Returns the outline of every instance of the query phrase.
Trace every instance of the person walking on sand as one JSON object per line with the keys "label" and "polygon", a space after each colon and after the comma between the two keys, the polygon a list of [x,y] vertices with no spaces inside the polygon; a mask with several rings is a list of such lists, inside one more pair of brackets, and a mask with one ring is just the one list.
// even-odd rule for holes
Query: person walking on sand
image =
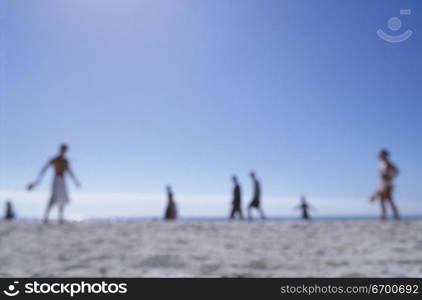
{"label": "person walking on sand", "polygon": [[164,219],[167,220],[176,220],[177,218],[177,209],[176,204],[174,200],[174,196],[171,186],[167,186],[167,194],[168,202],[166,210]]}
{"label": "person walking on sand", "polygon": [[393,180],[398,176],[399,172],[398,168],[390,161],[389,156],[389,152],[386,150],[382,150],[379,154],[380,164],[379,168],[380,182],[380,186],[377,192],[371,197],[370,201],[380,200],[381,212],[380,220],[386,220],[386,206],[389,205],[392,210],[393,216],[396,220],[400,219],[398,211],[393,199],[393,191],[394,189]]}
{"label": "person walking on sand", "polygon": [[309,215],[310,206],[306,200],[305,196],[302,196],[300,202],[299,206],[296,207],[296,208],[301,210],[302,212],[302,219],[305,220],[310,220],[310,213]]}
{"label": "person walking on sand", "polygon": [[261,207],[261,188],[260,183],[256,177],[255,173],[251,171],[250,176],[253,182],[253,195],[252,200],[248,207],[248,219],[252,221],[252,210],[253,208],[258,210],[260,214],[262,220],[266,219],[265,215]]}
{"label": "person walking on sand", "polygon": [[238,213],[240,220],[244,220],[243,215],[241,207],[241,189],[236,176],[233,176],[232,179],[234,185],[233,192],[232,208],[230,216],[230,220],[233,220]]}
{"label": "person walking on sand", "polygon": [[43,220],[47,224],[50,211],[53,206],[57,205],[59,209],[59,222],[62,223],[64,222],[64,211],[65,205],[69,203],[69,199],[66,186],[65,179],[65,175],[68,174],[72,179],[77,187],[80,187],[80,184],[70,167],[69,163],[65,156],[68,149],[68,147],[65,143],[60,146],[59,154],[55,157],[48,161],[46,165],[42,168],[36,181],[27,185],[27,190],[32,191],[37,185],[41,183],[43,177],[47,170],[51,167],[54,169],[54,176],[52,186],[52,191],[50,199],[47,205]]}
{"label": "person walking on sand", "polygon": [[15,214],[12,203],[11,201],[6,201],[6,207],[5,211],[4,220],[9,221],[14,220],[15,218]]}

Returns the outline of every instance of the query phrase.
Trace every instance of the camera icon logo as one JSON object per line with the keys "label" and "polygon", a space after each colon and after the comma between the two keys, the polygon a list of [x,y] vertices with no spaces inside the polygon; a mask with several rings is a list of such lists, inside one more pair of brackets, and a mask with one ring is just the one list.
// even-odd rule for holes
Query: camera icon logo
{"label": "camera icon logo", "polygon": [[[385,41],[392,43],[399,43],[404,41],[408,39],[412,36],[413,32],[412,30],[408,29],[403,33],[399,35],[392,35],[385,32],[381,29],[378,29],[376,33],[379,37]],[[388,28],[392,31],[397,31],[401,29],[402,25],[402,20],[397,17],[391,17],[387,22],[387,24]],[[411,15],[411,10],[409,9],[401,9],[400,11],[400,15]]]}
{"label": "camera icon logo", "polygon": [[20,284],[19,283],[19,281],[14,281],[13,284],[10,284],[7,289],[3,291],[5,295],[10,296],[8,297],[13,297],[19,294],[20,292],[20,291],[16,289],[16,285]]}

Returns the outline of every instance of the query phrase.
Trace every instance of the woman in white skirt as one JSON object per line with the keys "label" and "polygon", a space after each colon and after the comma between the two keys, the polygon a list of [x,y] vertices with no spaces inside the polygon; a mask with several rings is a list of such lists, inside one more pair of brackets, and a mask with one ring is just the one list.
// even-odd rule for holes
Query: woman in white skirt
{"label": "woman in white skirt", "polygon": [[31,190],[40,183],[44,175],[50,166],[54,168],[54,177],[52,185],[52,193],[45,212],[44,218],[44,222],[47,223],[50,211],[53,206],[57,205],[59,209],[59,222],[63,224],[64,218],[64,209],[65,205],[69,203],[69,199],[66,186],[65,179],[65,175],[69,174],[72,179],[77,187],[81,186],[79,182],[76,178],[69,165],[69,161],[65,158],[65,154],[68,150],[68,146],[63,143],[60,147],[60,151],[58,155],[49,161],[42,169],[36,181],[28,185],[26,189]]}

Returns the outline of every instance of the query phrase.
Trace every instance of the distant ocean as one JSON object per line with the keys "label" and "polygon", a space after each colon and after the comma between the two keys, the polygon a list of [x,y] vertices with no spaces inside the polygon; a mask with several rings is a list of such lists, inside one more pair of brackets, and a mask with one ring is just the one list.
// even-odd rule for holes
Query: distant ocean
{"label": "distant ocean", "polygon": [[[313,221],[360,221],[375,220],[379,220],[379,216],[324,216],[320,217],[316,217],[310,219]],[[160,221],[163,219],[159,217],[134,217],[128,218],[117,217],[113,218],[94,218],[84,220],[86,221],[104,221],[129,222],[152,221]],[[227,222],[229,218],[225,217],[180,217],[177,221],[188,222]],[[301,219],[297,217],[288,217],[280,216],[278,217],[267,217],[266,221],[278,222],[289,221],[301,221]],[[416,216],[403,216],[401,220],[422,220],[422,215],[418,215]],[[254,217],[254,221],[261,221],[258,217]],[[239,220],[237,219],[232,222]],[[244,219],[247,220],[247,218]]]}
{"label": "distant ocean", "polygon": [[[140,222],[157,221],[161,221],[164,219],[160,217],[149,216],[151,217],[118,217],[96,218],[87,218],[75,220],[69,218],[69,221],[96,222]],[[311,218],[311,221],[323,222],[328,221],[358,221],[379,220],[379,216],[318,216]],[[176,221],[181,222],[225,222],[229,221],[227,217],[202,217],[199,216],[195,217],[181,217]],[[267,217],[266,221],[274,222],[293,221],[301,221],[301,219],[297,217],[277,216],[279,217]],[[409,221],[412,220],[422,220],[422,215],[417,215],[415,216],[402,216],[401,219]],[[18,218],[17,221],[28,222],[41,220],[38,218]],[[258,222],[261,221],[257,216],[253,220]],[[231,222],[237,222],[240,220],[236,219]],[[248,221],[246,217],[244,221]]]}

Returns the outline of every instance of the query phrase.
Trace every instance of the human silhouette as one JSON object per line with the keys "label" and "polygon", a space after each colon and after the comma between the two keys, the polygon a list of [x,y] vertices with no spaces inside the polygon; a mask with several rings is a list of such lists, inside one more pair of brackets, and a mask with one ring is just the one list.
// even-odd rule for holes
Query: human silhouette
{"label": "human silhouette", "polygon": [[167,220],[176,220],[177,218],[177,209],[176,204],[174,200],[174,195],[171,186],[167,186],[167,192],[168,202],[166,210],[164,219]]}
{"label": "human silhouette", "polygon": [[255,173],[254,172],[250,172],[250,176],[252,180],[253,184],[253,195],[252,200],[249,205],[248,208],[248,216],[249,220],[252,220],[252,209],[257,209],[260,214],[262,220],[265,220],[266,218],[261,206],[261,188],[260,183],[256,177]]}
{"label": "human silhouette", "polygon": [[15,214],[12,203],[11,201],[6,201],[6,206],[4,219],[8,221],[14,220],[15,218]]}
{"label": "human silhouette", "polygon": [[379,155],[380,163],[379,170],[380,182],[380,186],[376,193],[371,197],[370,201],[380,200],[381,212],[380,220],[386,220],[386,216],[387,204],[391,207],[394,219],[398,220],[400,219],[398,211],[393,199],[393,191],[394,189],[393,180],[398,176],[399,172],[398,168],[389,160],[390,153],[385,149],[380,151]]}
{"label": "human silhouette", "polygon": [[64,211],[65,205],[69,203],[69,199],[66,186],[65,177],[66,173],[70,176],[77,187],[80,187],[80,184],[73,172],[68,161],[65,156],[65,155],[69,147],[65,144],[61,144],[59,151],[59,154],[47,162],[45,166],[41,170],[39,174],[37,179],[32,183],[28,184],[27,190],[33,190],[37,185],[41,183],[43,177],[47,170],[51,167],[54,169],[54,175],[52,187],[52,191],[50,199],[47,205],[43,220],[47,224],[50,211],[53,206],[57,205],[59,209],[59,222],[62,223],[64,222]]}
{"label": "human silhouette", "polygon": [[230,215],[230,220],[233,220],[238,213],[240,220],[244,220],[241,205],[241,189],[236,176],[233,176],[232,179],[234,185],[233,192],[232,209]]}
{"label": "human silhouette", "polygon": [[311,207],[310,206],[306,200],[307,199],[303,196],[302,195],[299,206],[295,207],[302,211],[302,219],[305,220],[310,220],[310,216],[309,211]]}

